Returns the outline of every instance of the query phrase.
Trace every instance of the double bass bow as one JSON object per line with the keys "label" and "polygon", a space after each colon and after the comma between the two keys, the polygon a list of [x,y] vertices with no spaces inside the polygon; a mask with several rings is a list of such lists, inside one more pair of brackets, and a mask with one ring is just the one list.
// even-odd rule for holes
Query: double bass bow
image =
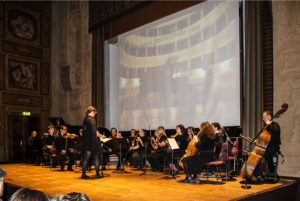
{"label": "double bass bow", "polygon": [[[252,143],[255,141],[255,145],[247,160],[243,165],[242,169],[241,170],[240,176],[244,178],[245,177],[249,179],[251,178],[257,165],[258,165],[260,161],[264,155],[269,143],[271,139],[271,135],[268,131],[267,129],[269,125],[266,125],[263,129],[263,131],[257,135],[258,136],[253,139],[249,138],[242,135],[240,136]],[[272,117],[271,121],[277,118],[282,114],[288,109],[288,103],[283,103],[280,110],[276,112],[276,114]],[[245,168],[245,164],[246,166],[248,168]]]}

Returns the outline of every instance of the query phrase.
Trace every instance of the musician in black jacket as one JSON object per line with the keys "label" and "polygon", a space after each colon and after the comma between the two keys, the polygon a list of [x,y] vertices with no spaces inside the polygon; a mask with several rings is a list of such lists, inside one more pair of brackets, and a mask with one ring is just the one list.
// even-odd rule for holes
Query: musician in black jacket
{"label": "musician in black jacket", "polygon": [[[273,161],[273,155],[280,152],[280,146],[281,142],[280,135],[280,127],[278,123],[273,121],[272,122],[273,114],[271,111],[267,110],[268,111],[264,111],[262,117],[266,127],[267,131],[271,134],[271,138],[267,148],[265,152],[264,158],[265,158],[268,164],[268,170],[271,176],[275,176],[277,173],[274,166]],[[254,172],[254,176],[256,176],[257,177],[252,180],[261,182],[265,179],[263,179],[261,170],[259,167],[260,165],[258,164]],[[260,132],[254,139],[254,143],[256,143],[256,139],[258,138],[265,128],[265,126]]]}
{"label": "musician in black jacket", "polygon": [[82,179],[86,179],[90,177],[86,175],[86,169],[89,158],[92,156],[94,157],[95,168],[96,172],[96,178],[100,178],[99,169],[100,164],[99,157],[101,147],[100,140],[98,139],[96,130],[97,130],[95,118],[94,118],[97,113],[96,108],[92,106],[89,106],[86,111],[86,116],[83,122],[83,126],[82,147],[82,151],[84,159],[83,160],[82,174],[81,177]]}
{"label": "musician in black jacket", "polygon": [[32,131],[30,136],[28,137],[27,142],[27,154],[29,162],[34,164],[34,163],[38,162],[40,153],[40,142],[37,138],[37,133],[36,131]]}
{"label": "musician in black jacket", "polygon": [[215,133],[215,160],[218,160],[219,158],[220,153],[222,145],[225,141],[225,138],[221,131],[221,127],[219,123],[218,122],[214,122],[213,124],[212,122],[212,127]]}
{"label": "musician in black jacket", "polygon": [[165,159],[167,164],[170,164],[168,149],[167,138],[167,136],[165,132],[165,128],[163,126],[159,126],[157,130],[157,135],[158,135],[155,141],[155,142],[152,143],[152,146],[156,147],[156,151],[149,156],[148,160],[152,168],[152,171],[157,171],[162,172],[163,170],[163,164]]}
{"label": "musician in black jacket", "polygon": [[72,166],[74,165],[75,159],[74,144],[74,140],[70,137],[68,135],[66,126],[61,126],[59,132],[60,133],[56,136],[55,137],[55,148],[59,157],[59,162],[61,169],[61,171],[64,171],[65,162],[67,159],[68,156],[69,160],[67,170],[69,171],[73,171]]}

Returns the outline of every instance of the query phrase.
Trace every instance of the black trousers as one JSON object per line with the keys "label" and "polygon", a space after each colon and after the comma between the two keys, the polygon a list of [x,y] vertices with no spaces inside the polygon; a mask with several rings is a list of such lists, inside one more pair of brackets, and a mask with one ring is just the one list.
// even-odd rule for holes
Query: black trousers
{"label": "black trousers", "polygon": [[68,152],[65,154],[64,154],[60,152],[59,157],[59,166],[60,164],[61,169],[64,169],[65,164],[65,160],[66,162],[69,157],[68,168],[69,169],[71,169],[75,162],[76,154],[74,153]]}
{"label": "black trousers", "polygon": [[100,163],[99,158],[100,150],[96,150],[92,152],[93,151],[87,150],[86,149],[83,153],[83,159],[82,174],[85,174],[89,159],[91,158],[89,157],[93,157],[94,159],[94,161],[96,173],[97,176],[99,173],[99,169]]}
{"label": "black trousers", "polygon": [[151,154],[149,158],[148,156],[148,160],[151,166],[154,170],[161,170],[163,167],[164,160],[166,164],[170,164],[169,155],[170,157],[169,153],[165,152],[156,152],[152,154]]}
{"label": "black trousers", "polygon": [[[268,169],[269,173],[274,174],[275,172],[275,167],[273,162],[273,158],[274,154],[279,153],[277,152],[281,149],[280,148],[279,146],[270,146],[270,144],[266,150],[264,157],[266,161],[268,164]],[[260,176],[262,175],[262,171],[260,167],[261,165],[261,161],[257,166],[254,172],[254,176]]]}

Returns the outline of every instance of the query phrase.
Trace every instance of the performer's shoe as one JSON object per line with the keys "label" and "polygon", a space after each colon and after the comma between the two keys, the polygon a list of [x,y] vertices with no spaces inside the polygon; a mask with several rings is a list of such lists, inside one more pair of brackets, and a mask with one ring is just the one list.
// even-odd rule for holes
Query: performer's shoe
{"label": "performer's shoe", "polygon": [[90,177],[85,174],[82,174],[81,177],[81,179],[89,179]]}
{"label": "performer's shoe", "polygon": [[254,178],[251,178],[251,183],[264,183],[265,181],[263,177],[264,176],[258,176]]}
{"label": "performer's shoe", "polygon": [[61,166],[60,171],[65,171],[63,166],[62,168]]}
{"label": "performer's shoe", "polygon": [[102,177],[98,172],[96,175],[97,180],[99,178],[103,178]]}
{"label": "performer's shoe", "polygon": [[181,183],[192,183],[192,179],[190,177],[188,178],[183,179],[185,180],[180,180]]}
{"label": "performer's shoe", "polygon": [[67,171],[75,171],[71,168],[68,168]]}
{"label": "performer's shoe", "polygon": [[193,177],[191,178],[191,182],[189,183],[193,183],[198,184],[200,183],[200,181],[196,175],[195,177]]}

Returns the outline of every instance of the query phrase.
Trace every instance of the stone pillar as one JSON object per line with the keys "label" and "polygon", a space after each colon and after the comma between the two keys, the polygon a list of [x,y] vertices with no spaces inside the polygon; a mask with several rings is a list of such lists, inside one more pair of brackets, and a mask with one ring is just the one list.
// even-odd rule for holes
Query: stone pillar
{"label": "stone pillar", "polygon": [[86,107],[91,105],[92,85],[92,36],[88,32],[88,21],[89,3],[77,1],[75,2],[53,2],[53,9],[52,13],[53,18],[52,23],[52,104],[51,117],[62,117],[68,124],[75,125],[81,125],[84,117]]}
{"label": "stone pillar", "polygon": [[281,104],[285,102],[289,104],[289,108],[287,112],[281,116],[281,118],[277,120],[281,127],[281,142],[282,140],[281,150],[286,159],[284,164],[279,164],[279,175],[296,177],[300,177],[300,123],[299,125],[300,115],[300,11],[300,2],[296,1],[273,1],[273,18],[274,22],[273,26],[274,34],[274,113],[280,108]]}

